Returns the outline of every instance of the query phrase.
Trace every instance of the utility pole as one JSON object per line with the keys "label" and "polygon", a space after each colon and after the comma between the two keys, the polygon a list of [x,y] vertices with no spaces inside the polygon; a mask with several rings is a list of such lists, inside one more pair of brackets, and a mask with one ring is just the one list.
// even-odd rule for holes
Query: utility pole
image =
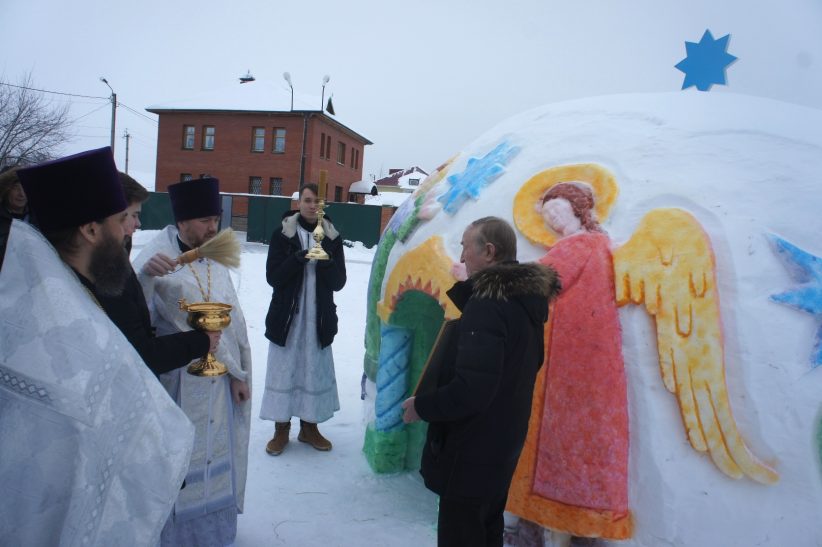
{"label": "utility pole", "polygon": [[100,77],[100,81],[107,85],[112,93],[110,98],[112,106],[111,123],[111,145],[112,153],[114,153],[115,145],[115,138],[116,116],[117,100],[117,96],[113,89],[108,82],[105,77]]}
{"label": "utility pole", "polygon": [[123,136],[126,142],[125,159],[125,173],[128,174],[129,158],[129,143],[131,136],[128,132],[127,127]]}

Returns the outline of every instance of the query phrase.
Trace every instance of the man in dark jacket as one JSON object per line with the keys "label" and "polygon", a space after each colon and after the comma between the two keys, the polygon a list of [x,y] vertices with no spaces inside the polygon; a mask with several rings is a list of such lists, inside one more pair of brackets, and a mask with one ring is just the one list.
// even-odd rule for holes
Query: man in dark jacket
{"label": "man in dark jacket", "polygon": [[560,289],[555,271],[537,264],[516,263],[516,236],[508,223],[496,217],[485,217],[472,223],[463,233],[461,262],[465,263],[469,278],[454,285],[447,294],[462,312],[454,347],[448,350],[454,361],[444,363],[436,389],[407,399],[403,404],[406,424],[421,419],[430,423],[422,457],[421,470],[426,486],[440,496],[438,546],[503,546],[503,514],[509,486],[527,433],[535,377],[543,361],[543,335],[549,302]]}
{"label": "man in dark jacket", "polygon": [[[155,336],[147,303],[142,288],[133,269],[126,281],[122,294],[116,295],[108,295],[98,294],[93,285],[87,284],[88,288],[94,293],[105,312],[131,343],[156,376],[187,365],[192,361],[206,355],[208,351],[216,351],[220,337],[220,332],[204,332],[193,330],[175,333],[162,336]],[[119,180],[128,203],[124,243],[128,253],[131,249],[133,234],[140,225],[139,217],[143,202],[148,199],[148,193],[140,184],[127,174],[119,172]]]}
{"label": "man in dark jacket", "polygon": [[267,280],[274,290],[266,320],[266,337],[270,340],[267,366],[266,385],[259,417],[275,422],[275,436],[267,443],[266,452],[275,456],[282,453],[289,440],[290,421],[293,416],[299,417],[301,426],[298,440],[309,444],[317,450],[327,451],[332,448],[331,442],[319,433],[317,424],[330,419],[339,408],[339,403],[331,344],[337,332],[338,319],[332,294],[345,286],[346,274],[342,238],[328,218],[321,220],[325,236],[321,244],[330,260],[310,260],[306,254],[313,245],[312,233],[318,222],[318,189],[316,184],[306,184],[300,190],[299,210],[287,213],[271,237],[266,267]]}
{"label": "man in dark jacket", "polygon": [[22,186],[16,173],[18,169],[17,167],[4,170],[0,175],[0,268],[1,270],[5,252],[6,244],[10,231],[12,221],[16,219],[27,222],[29,221],[28,202]]}

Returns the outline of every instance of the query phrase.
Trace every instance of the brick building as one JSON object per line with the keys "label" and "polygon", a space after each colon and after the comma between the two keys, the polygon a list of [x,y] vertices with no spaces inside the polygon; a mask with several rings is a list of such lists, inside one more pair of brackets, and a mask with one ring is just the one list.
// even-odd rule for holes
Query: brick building
{"label": "brick building", "polygon": [[[235,85],[223,93],[216,93],[192,100],[149,107],[148,111],[159,115],[156,175],[156,191],[165,191],[170,184],[186,179],[209,175],[220,179],[221,192],[291,196],[303,182],[318,182],[320,170],[328,170],[328,201],[347,201],[350,184],[361,180],[365,146],[373,143],[322,110],[309,108],[311,101],[295,97],[292,105],[289,90],[255,83]],[[235,200],[235,214],[245,214],[245,205],[242,200]],[[314,104],[321,106],[319,97]]]}

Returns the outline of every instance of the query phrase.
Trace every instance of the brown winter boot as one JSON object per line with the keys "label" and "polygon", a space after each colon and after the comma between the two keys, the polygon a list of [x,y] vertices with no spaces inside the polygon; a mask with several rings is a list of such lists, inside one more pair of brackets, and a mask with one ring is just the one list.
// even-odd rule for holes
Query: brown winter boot
{"label": "brown winter boot", "polygon": [[324,451],[328,451],[332,449],[332,443],[321,435],[316,424],[300,420],[301,427],[298,437],[298,441],[307,443],[317,450]]}
{"label": "brown winter boot", "polygon": [[281,454],[289,441],[290,426],[290,422],[275,422],[275,436],[266,444],[266,452],[270,455],[277,456]]}

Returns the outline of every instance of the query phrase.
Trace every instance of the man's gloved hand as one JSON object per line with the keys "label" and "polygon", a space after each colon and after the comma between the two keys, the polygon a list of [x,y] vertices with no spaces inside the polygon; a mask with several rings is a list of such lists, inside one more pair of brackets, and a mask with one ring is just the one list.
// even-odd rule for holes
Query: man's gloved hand
{"label": "man's gloved hand", "polygon": [[306,255],[307,255],[308,251],[306,248],[305,250],[301,250],[295,253],[295,257],[298,262],[302,264],[306,264],[309,260]]}
{"label": "man's gloved hand", "polygon": [[317,266],[320,268],[326,268],[331,266],[334,262],[333,258],[330,257],[326,260],[317,260]]}

